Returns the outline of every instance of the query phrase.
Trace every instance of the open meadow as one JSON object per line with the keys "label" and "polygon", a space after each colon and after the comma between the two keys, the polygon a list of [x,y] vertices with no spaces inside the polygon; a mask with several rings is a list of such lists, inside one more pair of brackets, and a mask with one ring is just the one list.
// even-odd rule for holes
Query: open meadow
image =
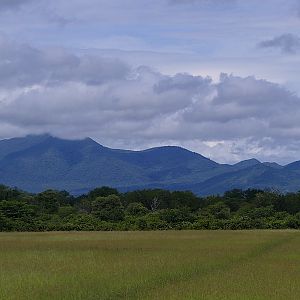
{"label": "open meadow", "polygon": [[300,232],[291,230],[281,231],[256,230],[251,231],[167,231],[145,232],[59,232],[37,233],[0,233],[0,299],[162,299],[286,299],[300,299]]}

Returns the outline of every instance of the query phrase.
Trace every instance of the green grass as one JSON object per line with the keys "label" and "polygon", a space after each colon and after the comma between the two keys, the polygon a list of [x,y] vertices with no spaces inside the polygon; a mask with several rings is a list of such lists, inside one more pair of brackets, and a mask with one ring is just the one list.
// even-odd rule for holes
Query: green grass
{"label": "green grass", "polygon": [[300,299],[300,231],[282,231],[176,231],[154,232],[81,232],[59,233],[0,233],[0,299],[36,299],[40,300],[49,299],[219,299],[241,300],[246,299]]}

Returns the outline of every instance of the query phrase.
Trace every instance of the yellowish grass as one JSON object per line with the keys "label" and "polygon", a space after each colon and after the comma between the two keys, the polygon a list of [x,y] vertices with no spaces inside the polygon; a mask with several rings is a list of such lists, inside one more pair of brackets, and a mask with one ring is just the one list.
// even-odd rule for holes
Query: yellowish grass
{"label": "yellowish grass", "polygon": [[164,232],[80,232],[58,233],[0,233],[0,299],[157,299],[300,299],[300,231],[166,231]]}

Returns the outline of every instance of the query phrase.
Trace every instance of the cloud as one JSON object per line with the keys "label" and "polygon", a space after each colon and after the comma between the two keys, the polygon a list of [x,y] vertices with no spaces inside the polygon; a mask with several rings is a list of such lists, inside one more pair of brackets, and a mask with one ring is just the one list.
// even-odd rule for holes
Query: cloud
{"label": "cloud", "polygon": [[79,57],[60,48],[52,48],[42,51],[25,44],[17,44],[11,41],[4,36],[0,36],[0,86],[5,87],[23,87],[36,85],[53,84],[61,82],[76,81],[90,85],[99,84],[108,80],[119,79],[124,77],[129,71],[129,67],[124,63],[116,59],[110,58],[104,58],[96,56],[87,56]]}
{"label": "cloud", "polygon": [[276,37],[272,39],[263,41],[257,45],[261,48],[273,48],[281,50],[282,53],[286,53],[291,54],[298,52],[300,49],[300,37],[297,36],[292,34],[283,34],[281,35]]}
{"label": "cloud", "polygon": [[205,90],[211,84],[212,80],[208,77],[204,78],[200,76],[194,76],[186,73],[182,73],[180,74],[176,74],[175,76],[171,77],[166,76],[166,77],[161,80],[155,85],[154,86],[154,91],[158,93],[158,94],[174,90],[180,91],[181,90],[186,91],[190,91],[194,93],[198,91]]}
{"label": "cloud", "polygon": [[169,4],[173,5],[182,4],[186,5],[198,3],[203,3],[208,1],[206,0],[169,0]]}
{"label": "cloud", "polygon": [[19,7],[32,1],[33,0],[1,0],[0,3],[0,13],[1,11],[1,10],[14,9]]}
{"label": "cloud", "polygon": [[199,4],[206,4],[223,5],[230,5],[236,3],[237,0],[229,0],[222,2],[224,1],[216,0],[169,0],[169,2],[168,3],[172,5],[182,5]]}
{"label": "cloud", "polygon": [[300,17],[300,0],[296,0],[295,3],[296,1],[296,10],[299,17]]}
{"label": "cloud", "polygon": [[122,61],[97,55],[78,55],[63,49],[51,48],[39,49],[29,45],[17,43],[2,35],[0,42],[0,138],[37,133],[47,133],[66,138],[80,138],[88,136],[96,139],[106,145],[116,147],[145,148],[149,146],[168,144],[175,144],[187,147],[220,161],[229,161],[252,157],[268,160],[266,155],[281,162],[297,159],[300,136],[300,98],[280,85],[253,77],[241,77],[222,73],[218,82],[214,82],[211,78],[183,73],[167,75],[146,66],[131,67]]}

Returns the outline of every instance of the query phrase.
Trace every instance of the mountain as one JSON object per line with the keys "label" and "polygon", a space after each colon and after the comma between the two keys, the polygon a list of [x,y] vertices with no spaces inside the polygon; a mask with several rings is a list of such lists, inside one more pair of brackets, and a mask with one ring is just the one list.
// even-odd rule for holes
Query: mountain
{"label": "mountain", "polygon": [[81,140],[66,140],[53,137],[49,135],[42,135],[10,139],[0,141],[0,183],[16,187],[33,192],[37,192],[50,188],[67,190],[76,194],[87,191],[98,186],[106,185],[118,188],[123,191],[144,188],[163,188],[183,190],[189,189],[200,195],[221,193],[232,188],[275,188],[285,191],[295,191],[300,190],[300,161],[286,166],[281,166],[274,163],[262,163],[254,159],[243,161],[233,165],[219,164],[197,153],[189,151],[181,147],[169,146],[153,148],[141,151],[133,151],[107,148],[88,138]]}
{"label": "mountain", "polygon": [[224,191],[236,188],[243,189],[253,188],[260,189],[275,189],[284,192],[300,191],[300,180],[299,175],[284,168],[280,169],[268,166],[264,164],[258,164],[244,169],[223,174],[211,178],[194,186],[190,187],[195,193],[206,195],[220,193],[224,193]]}
{"label": "mountain", "polygon": [[146,183],[165,183],[190,182],[194,177],[202,179],[200,172],[214,174],[214,169],[218,168],[218,164],[198,154],[179,147],[162,147],[139,151],[115,150],[100,145],[91,139],[73,141],[69,140],[64,140],[47,135],[33,136],[0,141],[0,179],[1,183],[14,186],[31,191],[38,191],[48,188],[66,189],[72,191],[78,189],[90,189],[100,185],[109,185],[117,187],[123,187],[140,186]]}
{"label": "mountain", "polygon": [[284,167],[282,165],[278,164],[275,162],[264,162],[263,164],[267,166],[269,166],[275,169],[281,169]]}
{"label": "mountain", "polygon": [[245,169],[246,168],[260,164],[260,163],[261,162],[256,159],[247,159],[249,160],[245,160],[235,164],[233,166],[235,170]]}
{"label": "mountain", "polygon": [[293,171],[299,174],[300,174],[300,161],[296,161],[296,162],[291,163],[286,166],[285,168],[288,170]]}

